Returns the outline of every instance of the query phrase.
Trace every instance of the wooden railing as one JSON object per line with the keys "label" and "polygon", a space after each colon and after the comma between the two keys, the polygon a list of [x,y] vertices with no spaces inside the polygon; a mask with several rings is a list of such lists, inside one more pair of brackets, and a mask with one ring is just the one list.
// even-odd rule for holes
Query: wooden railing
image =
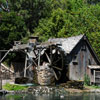
{"label": "wooden railing", "polygon": [[94,71],[95,73],[94,72],[94,76],[95,80],[94,78],[95,83],[100,83],[100,71]]}

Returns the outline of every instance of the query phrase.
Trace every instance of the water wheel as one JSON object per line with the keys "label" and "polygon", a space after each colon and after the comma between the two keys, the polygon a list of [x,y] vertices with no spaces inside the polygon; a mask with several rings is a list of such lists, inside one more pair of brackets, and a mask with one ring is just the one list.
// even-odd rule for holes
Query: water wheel
{"label": "water wheel", "polygon": [[49,67],[53,69],[55,78],[57,81],[61,78],[62,71],[63,71],[64,64],[63,60],[64,62],[63,55],[63,51],[58,47],[54,45],[52,45],[47,48],[46,49],[43,54],[40,58],[40,65],[42,65],[45,61],[45,63],[49,63]]}

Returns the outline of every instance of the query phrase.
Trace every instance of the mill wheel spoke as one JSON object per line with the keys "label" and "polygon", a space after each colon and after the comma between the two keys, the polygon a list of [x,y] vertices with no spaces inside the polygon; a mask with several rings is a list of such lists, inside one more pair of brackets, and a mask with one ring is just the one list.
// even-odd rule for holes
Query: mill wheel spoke
{"label": "mill wheel spoke", "polygon": [[55,71],[53,70],[55,78],[57,79],[55,80],[59,80],[58,76],[57,76]]}
{"label": "mill wheel spoke", "polygon": [[52,46],[50,46],[50,59],[51,63],[50,64],[52,65],[53,58],[52,60],[53,55],[51,54],[53,54],[52,51],[52,49],[53,51]]}
{"label": "mill wheel spoke", "polygon": [[61,75],[61,71],[58,71],[59,78]]}
{"label": "mill wheel spoke", "polygon": [[38,57],[38,54],[36,54],[36,50],[33,50],[34,55],[37,57]]}
{"label": "mill wheel spoke", "polygon": [[57,53],[57,49],[54,50],[56,50],[53,56],[52,60],[53,62],[55,58]]}
{"label": "mill wheel spoke", "polygon": [[51,64],[51,62],[50,58],[46,52],[45,53],[49,63]]}
{"label": "mill wheel spoke", "polygon": [[62,71],[62,69],[58,67],[54,66],[51,66],[54,68],[58,70]]}
{"label": "mill wheel spoke", "polygon": [[63,58],[59,58],[52,64],[55,64]]}
{"label": "mill wheel spoke", "polygon": [[32,60],[36,67],[38,67],[37,63],[32,59]]}

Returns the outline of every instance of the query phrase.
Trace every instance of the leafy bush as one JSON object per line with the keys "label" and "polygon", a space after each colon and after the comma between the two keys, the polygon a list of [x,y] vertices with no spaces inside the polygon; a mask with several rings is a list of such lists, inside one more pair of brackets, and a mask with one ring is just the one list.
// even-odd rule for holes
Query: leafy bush
{"label": "leafy bush", "polygon": [[7,83],[7,84],[4,85],[3,88],[4,89],[11,91],[14,90],[12,91],[20,90],[24,90],[28,88],[28,86],[24,86],[12,84]]}
{"label": "leafy bush", "polygon": [[84,84],[89,86],[90,84],[90,79],[88,75],[86,74],[85,73],[84,80]]}
{"label": "leafy bush", "polygon": [[94,86],[96,85],[89,86],[85,85],[85,88],[90,89],[100,89],[100,86]]}

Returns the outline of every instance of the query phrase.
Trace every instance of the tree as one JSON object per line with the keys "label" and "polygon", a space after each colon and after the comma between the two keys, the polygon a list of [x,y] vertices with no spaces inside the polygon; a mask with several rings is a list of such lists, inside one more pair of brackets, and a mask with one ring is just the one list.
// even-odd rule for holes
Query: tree
{"label": "tree", "polygon": [[49,16],[51,9],[50,4],[51,6],[51,0],[17,0],[19,1],[15,0],[9,0],[9,3],[10,11],[18,12],[16,13],[21,16],[24,20],[28,30],[29,30],[30,34],[31,33],[35,32],[32,30],[37,26],[39,21],[41,18],[45,18],[45,17]]}
{"label": "tree", "polygon": [[[41,40],[45,41],[46,40],[51,37],[67,37],[75,35],[84,34],[86,34],[88,37],[92,45],[99,57],[100,57],[100,52],[99,48],[100,46],[99,42],[100,42],[99,36],[100,32],[100,4],[92,5],[90,5],[84,2],[82,4],[81,0],[78,0],[81,2],[79,2],[76,0],[71,0],[65,4],[66,3],[62,3],[66,5],[66,6],[63,10],[63,5],[60,6],[61,2],[59,0],[57,0],[56,1],[55,5],[56,3],[55,9],[54,7],[51,13],[51,16],[45,19],[40,20],[39,24],[37,28],[35,28],[35,34],[39,36]],[[60,3],[59,5],[59,1]],[[81,6],[78,6],[79,5]]]}
{"label": "tree", "polygon": [[35,33],[37,33],[35,35],[39,36],[42,40],[49,39],[47,38],[54,37],[59,37],[60,36],[59,31],[62,29],[66,22],[65,20],[66,18],[66,12],[63,10],[59,8],[55,10],[53,10],[52,14],[51,12],[51,17],[49,18],[40,20],[39,26],[35,29]]}
{"label": "tree", "polygon": [[4,11],[9,12],[8,0],[0,0],[0,9]]}
{"label": "tree", "polygon": [[8,49],[12,47],[13,43],[15,40],[19,40],[26,36],[27,36],[27,32],[25,24],[23,20],[20,16],[16,15],[18,14],[14,12],[5,13],[7,12],[2,12],[1,16],[2,14],[2,16],[0,20],[0,49]]}

